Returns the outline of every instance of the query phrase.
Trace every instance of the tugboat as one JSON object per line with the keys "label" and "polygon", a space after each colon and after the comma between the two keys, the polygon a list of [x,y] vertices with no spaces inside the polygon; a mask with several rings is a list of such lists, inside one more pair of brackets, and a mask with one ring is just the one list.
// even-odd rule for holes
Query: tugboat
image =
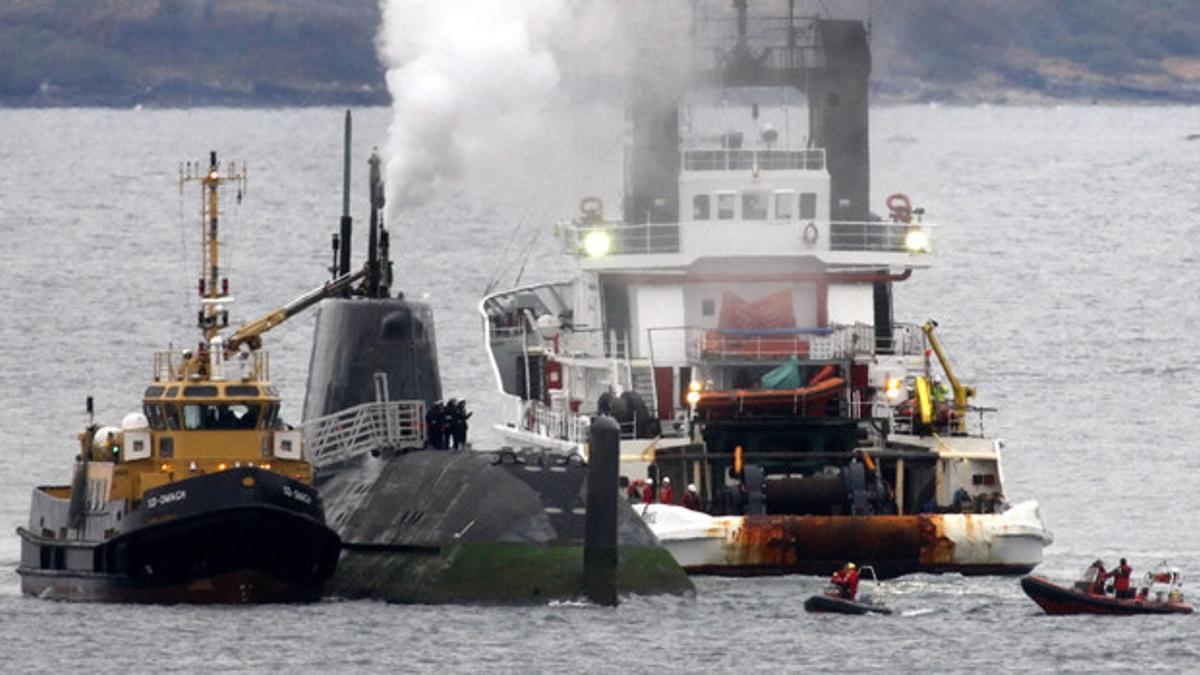
{"label": "tugboat", "polygon": [[497,431],[512,444],[581,451],[591,415],[608,412],[623,422],[622,472],[633,485],[646,480],[659,497],[638,510],[660,540],[689,572],[727,575],[828,574],[851,558],[873,566],[884,579],[906,573],[1025,574],[1041,562],[1042,549],[1052,541],[1033,500],[1010,506],[1001,469],[1002,442],[984,432],[986,409],[972,403],[976,391],[959,380],[930,320],[920,326],[893,321],[893,288],[932,263],[936,229],[905,194],[890,195],[882,219],[869,210],[868,83],[871,62],[866,27],[861,21],[797,17],[790,2],[785,16],[751,15],[748,1],[694,3],[690,47],[645,46],[628,105],[623,219],[609,218],[599,198],[584,198],[578,217],[555,226],[564,252],[577,262],[575,278],[488,294],[480,304],[493,369],[513,414]]}
{"label": "tugboat", "polygon": [[312,485],[313,469],[304,458],[301,434],[279,420],[280,396],[270,382],[268,353],[260,349],[262,332],[336,288],[325,287],[238,330],[227,339],[220,332],[229,325],[229,281],[220,276],[218,235],[219,193],[227,183],[238,186],[239,200],[245,184],[245,170],[231,163],[223,173],[213,152],[207,167],[197,163],[181,167],[180,182],[199,182],[202,192],[202,272],[198,324],[204,338],[195,350],[156,352],[153,381],[144,390],[142,411],[127,414],[119,427],[96,425],[88,398],[89,425],[79,436],[80,449],[70,485],[35,488],[28,526],[17,528],[23,545],[18,572],[24,594],[49,599],[112,602],[169,603],[247,603],[316,601],[336,565],[340,539],[325,523],[320,497]]}
{"label": "tugboat", "polygon": [[1059,585],[1040,577],[1028,576],[1021,579],[1022,590],[1049,615],[1095,614],[1106,615],[1165,614],[1192,614],[1195,608],[1185,602],[1182,589],[1183,579],[1179,570],[1163,561],[1158,567],[1146,574],[1143,581],[1131,597],[1124,598],[1093,591],[1093,582],[1085,576],[1070,587]]}
{"label": "tugboat", "polygon": [[[384,193],[379,156],[370,158],[368,246],[364,281],[344,297],[331,297],[318,307],[307,386],[302,429],[328,520],[342,539],[341,558],[328,592],[342,598],[368,598],[400,603],[536,604],[581,598],[585,593],[586,532],[591,501],[587,490],[589,469],[580,454],[528,452],[513,448],[475,449],[429,431],[440,422],[435,406],[442,398],[433,315],[429,305],[392,290],[393,277],[389,233],[383,221]],[[616,590],[621,594],[691,594],[695,589],[682,569],[626,503],[616,510]],[[347,114],[343,211],[331,273],[344,278],[350,268],[353,222],[349,213],[350,119]],[[608,496],[618,501],[615,479]]]}

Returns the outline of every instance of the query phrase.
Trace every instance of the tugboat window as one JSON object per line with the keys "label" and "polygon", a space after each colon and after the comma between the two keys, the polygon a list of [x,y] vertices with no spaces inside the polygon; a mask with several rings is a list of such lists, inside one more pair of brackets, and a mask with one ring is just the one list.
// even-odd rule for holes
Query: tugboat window
{"label": "tugboat window", "polygon": [[184,388],[184,397],[214,397],[218,396],[218,391],[216,386],[204,385],[193,385]]}
{"label": "tugboat window", "polygon": [[710,202],[709,195],[695,195],[693,199],[693,220],[699,221],[702,220],[708,220],[710,217]]}
{"label": "tugboat window", "polygon": [[718,219],[723,220],[732,220],[735,216],[735,194],[717,194],[718,199],[717,203]]}
{"label": "tugboat window", "polygon": [[151,428],[156,431],[163,431],[166,427],[161,406],[156,404],[148,404],[144,406],[144,412]]}
{"label": "tugboat window", "polygon": [[163,406],[163,417],[167,427],[170,430],[176,431],[180,429],[178,410],[175,404],[167,404]]}
{"label": "tugboat window", "polygon": [[256,427],[259,415],[259,406],[240,402],[229,404],[188,404],[183,407],[184,419],[184,428],[188,430],[225,430],[252,429]]}
{"label": "tugboat window", "polygon": [[744,220],[767,220],[768,199],[766,193],[756,192],[747,192],[742,195],[742,211]]}
{"label": "tugboat window", "polygon": [[800,219],[812,219],[816,217],[817,194],[813,193],[803,193],[800,195],[799,210]]}
{"label": "tugboat window", "polygon": [[253,385],[228,385],[226,388],[226,395],[232,397],[239,397],[243,396],[252,397],[259,395],[258,387]]}

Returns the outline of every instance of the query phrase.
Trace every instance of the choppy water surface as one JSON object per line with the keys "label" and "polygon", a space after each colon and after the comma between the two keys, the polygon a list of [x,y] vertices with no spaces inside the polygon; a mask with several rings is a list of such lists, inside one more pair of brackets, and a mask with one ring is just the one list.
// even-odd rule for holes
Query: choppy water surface
{"label": "choppy water surface", "polygon": [[[800,603],[822,585],[818,579],[699,580],[696,599],[630,598],[616,611],[572,604],[518,609],[394,606],[372,602],[329,602],[299,607],[213,608],[100,606],[51,603],[21,597],[15,569],[19,548],[14,528],[24,521],[33,485],[67,482],[86,395],[95,395],[101,419],[114,422],[134,407],[151,371],[152,350],[192,342],[198,197],[174,184],[179,159],[203,159],[209,149],[250,164],[248,199],[225,221],[237,318],[247,320],[323,281],[340,204],[340,115],[335,109],[272,111],[0,111],[0,587],[0,652],[8,670],[484,669],[666,671],[765,668],[776,670],[1192,670],[1200,656],[1200,617],[1050,618],[1042,616],[1011,579],[915,576],[889,584],[889,598],[901,617],[807,617]],[[938,266],[896,287],[897,318],[916,322],[934,317],[964,380],[979,387],[982,404],[1001,408],[996,428],[1007,441],[1004,476],[1012,499],[1037,498],[1056,539],[1040,572],[1055,577],[1072,576],[1093,558],[1127,556],[1138,572],[1164,556],[1200,576],[1200,456],[1194,436],[1200,368],[1200,305],[1195,298],[1200,258],[1200,143],[1183,140],[1200,129],[1200,114],[1188,108],[974,108],[904,107],[873,113],[873,202],[896,190],[909,193],[940,226]],[[446,392],[472,401],[478,422],[497,422],[504,411],[481,348],[475,302],[495,271],[507,267],[506,285],[523,265],[510,251],[531,249],[521,281],[552,279],[566,272],[548,223],[569,213],[580,194],[599,193],[615,205],[620,159],[611,144],[619,130],[586,122],[567,158],[552,160],[553,176],[475,184],[394,223],[401,287],[435,304]],[[299,418],[312,327],[310,314],[269,333],[273,377],[288,399],[290,420]],[[359,161],[384,137],[386,110],[360,113],[355,133]],[[359,172],[354,215],[361,220],[364,188]]]}

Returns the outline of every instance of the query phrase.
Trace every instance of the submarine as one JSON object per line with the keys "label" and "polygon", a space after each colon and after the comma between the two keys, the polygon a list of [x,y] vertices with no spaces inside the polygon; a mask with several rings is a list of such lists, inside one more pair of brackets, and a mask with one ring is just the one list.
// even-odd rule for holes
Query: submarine
{"label": "submarine", "polygon": [[[370,157],[368,249],[363,282],[342,296],[323,300],[317,311],[301,429],[329,526],[342,539],[341,555],[326,593],[348,599],[368,598],[400,603],[533,604],[584,597],[590,581],[585,567],[588,514],[597,497],[588,495],[589,463],[582,455],[506,448],[490,450],[444,449],[427,432],[427,413],[442,396],[432,307],[394,291],[389,235],[383,220],[384,193],[378,153]],[[691,594],[695,589],[686,574],[618,491],[614,470],[608,509],[615,507],[615,590],[618,595]],[[350,266],[353,225],[349,207],[350,115],[347,111],[342,218],[333,244],[333,277],[344,277]]]}

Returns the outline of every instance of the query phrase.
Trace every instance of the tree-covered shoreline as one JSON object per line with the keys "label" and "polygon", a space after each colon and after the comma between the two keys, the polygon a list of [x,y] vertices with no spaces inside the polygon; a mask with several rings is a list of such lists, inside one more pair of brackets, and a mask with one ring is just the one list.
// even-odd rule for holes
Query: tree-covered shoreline
{"label": "tree-covered shoreline", "polygon": [[[386,105],[389,99],[375,44],[381,14],[378,0],[7,0],[0,4],[0,107],[90,106],[133,107],[344,105]],[[1017,104],[1068,101],[1191,103],[1200,101],[1200,3],[1187,0],[1128,1],[1116,0],[888,0],[871,4],[873,61],[872,90],[876,103],[928,102]],[[824,5],[836,12],[839,3],[829,0]]]}

